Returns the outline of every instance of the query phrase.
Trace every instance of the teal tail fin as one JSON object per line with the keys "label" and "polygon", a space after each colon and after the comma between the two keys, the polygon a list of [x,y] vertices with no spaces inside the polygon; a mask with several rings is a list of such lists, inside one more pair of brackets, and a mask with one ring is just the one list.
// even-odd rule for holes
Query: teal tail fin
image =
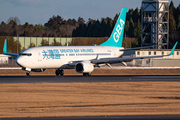
{"label": "teal tail fin", "polygon": [[4,44],[3,53],[7,53],[7,39],[5,39]]}
{"label": "teal tail fin", "polygon": [[18,54],[10,53],[7,52],[7,39],[5,39],[4,44],[3,50],[3,54],[6,55],[18,57],[19,55]]}
{"label": "teal tail fin", "polygon": [[122,47],[123,38],[125,23],[126,17],[127,7],[123,7],[121,13],[122,14],[120,14],[115,26],[111,35],[109,39],[103,43],[98,46],[105,46],[118,47]]}
{"label": "teal tail fin", "polygon": [[171,51],[169,55],[168,56],[174,55],[173,54],[175,49],[178,43],[178,41],[177,41]]}

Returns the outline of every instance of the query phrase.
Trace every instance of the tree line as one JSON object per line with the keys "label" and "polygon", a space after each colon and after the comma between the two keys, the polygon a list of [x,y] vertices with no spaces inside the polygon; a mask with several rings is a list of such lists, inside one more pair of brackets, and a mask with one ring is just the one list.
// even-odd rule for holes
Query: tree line
{"label": "tree line", "polygon": [[[90,17],[86,23],[83,18],[79,17],[78,20],[72,19],[65,20],[60,16],[59,15],[51,17],[44,25],[38,24],[34,25],[27,22],[25,24],[21,25],[20,20],[16,17],[11,17],[7,20],[6,24],[3,20],[0,25],[0,36],[17,36],[17,33],[19,36],[32,37],[108,37],[110,36],[116,22],[118,18],[119,14],[116,14],[113,19],[108,17],[104,18],[100,20],[95,20],[91,19]],[[125,26],[125,30],[124,34],[128,37],[132,38],[136,38],[137,42],[133,42],[133,47],[140,46],[141,46],[141,9],[136,8],[135,10],[133,9],[129,9],[127,13],[126,21]],[[174,41],[180,41],[180,5],[176,8],[175,9],[173,1],[170,2],[169,11],[169,42],[171,46],[176,42]],[[180,44],[178,47],[180,48]]]}

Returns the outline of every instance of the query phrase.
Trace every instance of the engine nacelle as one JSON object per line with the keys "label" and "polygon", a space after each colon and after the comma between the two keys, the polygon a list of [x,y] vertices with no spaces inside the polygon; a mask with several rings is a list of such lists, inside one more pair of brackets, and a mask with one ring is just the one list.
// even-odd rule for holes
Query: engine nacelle
{"label": "engine nacelle", "polygon": [[76,72],[81,73],[91,73],[94,69],[94,68],[93,64],[92,64],[88,62],[80,62],[76,64],[75,67]]}

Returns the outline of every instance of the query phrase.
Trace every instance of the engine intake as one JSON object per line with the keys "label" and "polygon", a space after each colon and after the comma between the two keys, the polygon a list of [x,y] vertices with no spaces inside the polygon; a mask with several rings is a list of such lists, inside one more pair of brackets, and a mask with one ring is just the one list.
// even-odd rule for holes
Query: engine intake
{"label": "engine intake", "polygon": [[76,64],[75,67],[76,72],[81,73],[91,73],[94,69],[94,68],[93,64],[92,64],[88,62],[80,62]]}

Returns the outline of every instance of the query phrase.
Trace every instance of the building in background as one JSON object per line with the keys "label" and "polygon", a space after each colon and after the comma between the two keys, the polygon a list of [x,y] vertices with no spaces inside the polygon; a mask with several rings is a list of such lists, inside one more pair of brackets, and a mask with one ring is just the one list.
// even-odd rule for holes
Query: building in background
{"label": "building in background", "polygon": [[41,46],[41,42],[44,40],[48,42],[49,46],[50,45],[54,42],[55,39],[56,41],[57,42],[62,44],[60,45],[65,45],[73,40],[72,39],[72,38],[57,37],[13,37],[14,40],[19,42],[21,45],[21,50],[26,49],[32,46],[30,45],[33,45],[33,47]]}
{"label": "building in background", "polygon": [[8,64],[9,58],[9,56],[8,55],[0,54],[0,64]]}

